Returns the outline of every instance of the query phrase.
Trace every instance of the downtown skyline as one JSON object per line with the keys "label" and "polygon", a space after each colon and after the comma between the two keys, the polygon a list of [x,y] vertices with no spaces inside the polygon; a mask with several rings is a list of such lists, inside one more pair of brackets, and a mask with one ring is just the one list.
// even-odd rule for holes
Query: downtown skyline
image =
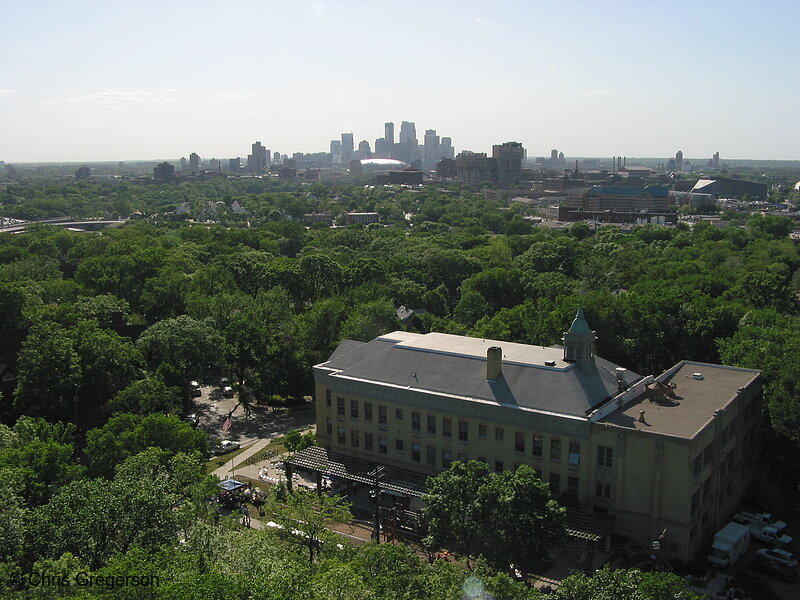
{"label": "downtown skyline", "polygon": [[561,148],[567,156],[614,156],[669,157],[681,148],[687,157],[709,157],[718,150],[725,158],[797,160],[796,133],[800,120],[795,106],[800,84],[786,66],[800,51],[793,29],[800,7],[779,1],[763,7],[749,2],[644,4],[640,3],[450,2],[397,4],[381,2],[234,2],[154,3],[39,2],[32,5],[1,0],[4,16],[0,29],[0,159],[9,162],[68,162],[149,159],[197,154],[220,158],[242,156],[253,139],[285,154],[323,152],[344,131],[373,145],[387,122],[415,121],[419,137],[429,127],[452,137],[456,150],[488,151],[494,143],[519,140],[533,158]]}

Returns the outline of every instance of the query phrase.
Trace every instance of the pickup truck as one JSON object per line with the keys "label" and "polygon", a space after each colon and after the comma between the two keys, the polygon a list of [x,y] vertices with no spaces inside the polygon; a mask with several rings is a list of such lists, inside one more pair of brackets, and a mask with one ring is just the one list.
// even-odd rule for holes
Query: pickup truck
{"label": "pickup truck", "polygon": [[773,542],[785,546],[792,544],[792,538],[787,535],[783,535],[773,527],[769,526],[762,526],[755,524],[751,524],[750,529],[752,537],[765,542]]}
{"label": "pickup truck", "polygon": [[743,511],[736,514],[733,518],[735,522],[748,525],[755,524],[757,525],[773,527],[776,531],[783,532],[787,524],[774,518],[772,514],[768,513],[752,513]]}

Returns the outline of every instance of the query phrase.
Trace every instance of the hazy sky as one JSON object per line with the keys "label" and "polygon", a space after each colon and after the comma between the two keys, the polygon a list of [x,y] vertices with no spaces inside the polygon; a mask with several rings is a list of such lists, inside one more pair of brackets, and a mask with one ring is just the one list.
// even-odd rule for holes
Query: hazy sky
{"label": "hazy sky", "polygon": [[195,151],[204,158],[246,156],[253,140],[282,153],[327,151],[330,141],[346,130],[373,146],[386,121],[415,121],[419,140],[429,127],[451,138],[457,150],[491,151],[492,143],[520,140],[533,157],[557,148],[569,156],[671,156],[680,148],[686,157],[705,157],[791,159],[800,159],[800,1],[727,2],[626,0],[590,1],[373,1],[145,0],[49,1],[0,0],[0,159],[10,162],[119,160],[181,157]]}

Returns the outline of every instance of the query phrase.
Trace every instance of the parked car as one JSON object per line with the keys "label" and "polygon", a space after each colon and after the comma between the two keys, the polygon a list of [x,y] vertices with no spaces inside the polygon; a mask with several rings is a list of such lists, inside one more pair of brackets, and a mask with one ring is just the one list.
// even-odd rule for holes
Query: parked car
{"label": "parked car", "polygon": [[233,398],[234,396],[234,391],[232,387],[230,386],[226,386],[222,389],[223,397],[228,398]]}
{"label": "parked car", "polygon": [[202,395],[202,390],[200,385],[199,382],[195,381],[191,381],[189,385],[192,393],[193,397],[201,397]]}
{"label": "parked car", "polygon": [[753,537],[761,541],[777,543],[784,546],[792,544],[793,538],[787,535],[781,535],[774,527],[768,526],[761,526],[757,524],[751,524],[750,527],[751,533]]}
{"label": "parked car", "polygon": [[796,567],[798,563],[797,557],[791,552],[781,549],[769,549],[763,548],[756,551],[756,557],[759,559],[777,563],[790,568]]}
{"label": "parked car", "polygon": [[771,513],[766,512],[754,513],[743,511],[736,514],[733,519],[735,522],[749,525],[754,524],[773,527],[778,531],[782,533],[787,524],[782,521],[775,519]]}
{"label": "parked car", "polygon": [[228,453],[239,449],[240,445],[238,442],[230,440],[222,440],[219,446],[212,451],[216,455],[220,455]]}
{"label": "parked car", "polygon": [[796,581],[798,578],[798,573],[796,569],[790,568],[778,563],[757,558],[752,564],[752,568],[756,569],[762,572],[785,581],[792,582]]}
{"label": "parked car", "polygon": [[199,417],[200,416],[195,413],[191,413],[193,414],[190,414],[185,417],[185,421],[191,424],[196,428],[199,424]]}

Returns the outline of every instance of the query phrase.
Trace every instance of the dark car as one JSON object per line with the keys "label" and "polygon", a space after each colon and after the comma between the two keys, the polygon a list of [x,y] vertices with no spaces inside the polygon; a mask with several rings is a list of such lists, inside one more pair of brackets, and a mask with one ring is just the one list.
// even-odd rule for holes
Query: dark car
{"label": "dark car", "polygon": [[757,558],[751,565],[752,568],[774,577],[790,582],[795,582],[798,578],[798,574],[797,570],[772,561]]}

